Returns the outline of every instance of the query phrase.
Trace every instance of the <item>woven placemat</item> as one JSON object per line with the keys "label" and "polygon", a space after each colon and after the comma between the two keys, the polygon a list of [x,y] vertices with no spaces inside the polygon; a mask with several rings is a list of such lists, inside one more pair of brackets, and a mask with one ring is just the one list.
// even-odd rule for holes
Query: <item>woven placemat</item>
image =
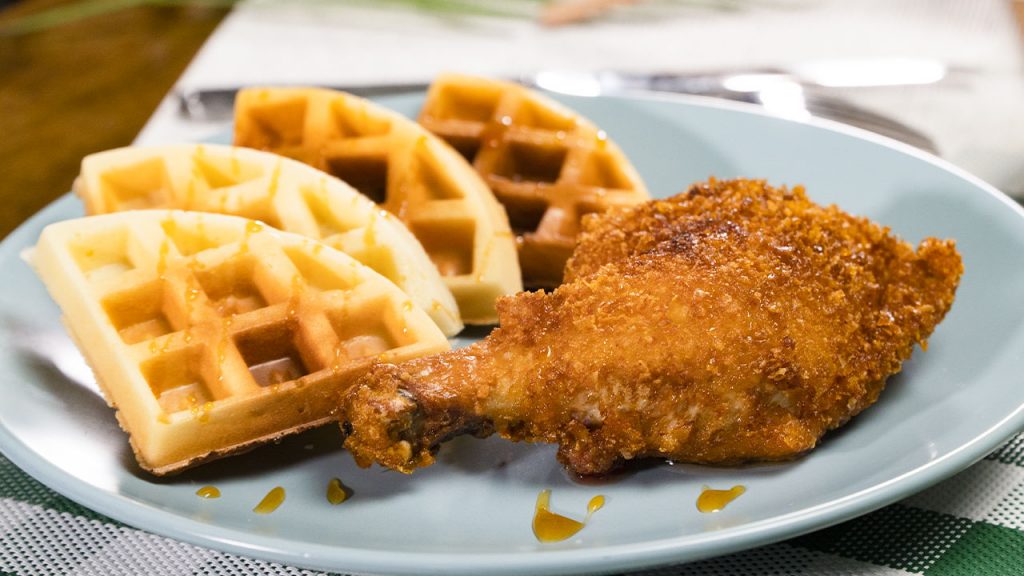
{"label": "woven placemat", "polygon": [[[928,576],[980,575],[1017,576],[1024,574],[1024,433],[963,472],[906,500],[853,520],[785,542],[696,563],[667,567],[635,573],[644,576],[725,576],[800,575],[833,576],[918,574]],[[206,549],[137,530],[89,510],[44,487],[0,455],[0,576],[70,575],[91,576],[143,575],[172,576],[310,575],[319,573]]]}

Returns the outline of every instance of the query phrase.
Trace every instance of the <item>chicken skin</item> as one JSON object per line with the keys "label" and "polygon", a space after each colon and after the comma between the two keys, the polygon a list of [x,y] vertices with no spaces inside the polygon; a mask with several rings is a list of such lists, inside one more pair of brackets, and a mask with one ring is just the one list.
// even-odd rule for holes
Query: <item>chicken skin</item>
{"label": "chicken skin", "polygon": [[877,400],[888,376],[899,371],[916,343],[923,344],[950,308],[963,266],[952,241],[927,238],[915,249],[873,222],[809,202],[802,187],[773,188],[760,181],[709,181],[671,198],[589,217],[565,273],[567,282],[552,292],[522,293],[499,301],[500,328],[470,347],[399,364],[377,364],[346,396],[341,411],[347,447],[360,465],[379,464],[405,472],[430,464],[440,443],[458,434],[499,435],[515,441],[558,443],[558,459],[571,471],[583,475],[606,473],[628,460],[655,457],[682,462],[724,464],[789,459],[813,448],[825,432],[841,425]]}

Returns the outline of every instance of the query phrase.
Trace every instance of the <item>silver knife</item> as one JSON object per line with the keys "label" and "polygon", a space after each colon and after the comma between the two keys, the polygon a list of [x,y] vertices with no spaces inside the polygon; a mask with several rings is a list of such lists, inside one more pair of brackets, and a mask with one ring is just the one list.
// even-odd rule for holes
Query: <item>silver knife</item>
{"label": "silver knife", "polygon": [[[787,68],[699,73],[631,73],[612,71],[581,72],[577,71],[548,70],[514,79],[522,84],[558,93],[589,96],[643,92],[663,92],[702,95],[758,104],[775,113],[798,118],[812,116],[830,119],[860,127],[907,143],[931,152],[937,152],[931,138],[918,130],[891,118],[868,110],[828,93],[830,89],[842,88],[928,84],[942,80],[947,74],[947,68],[937,61],[888,59],[878,61],[856,60],[831,60],[813,61]],[[198,121],[217,121],[231,119],[237,88],[181,90],[177,93],[181,113],[185,118]],[[373,85],[340,85],[327,87],[366,97],[425,91],[430,84],[416,82]]]}
{"label": "silver knife", "polygon": [[[179,106],[179,111],[184,118],[196,121],[221,121],[231,119],[234,113],[234,104],[237,93],[242,88],[232,87],[228,88],[178,89],[175,93]],[[366,98],[424,91],[429,87],[429,83],[391,83],[375,85],[347,85],[323,86],[327,88],[343,91]]]}
{"label": "silver knife", "polygon": [[651,91],[709,95],[748,94],[785,83],[821,89],[830,89],[920,85],[936,83],[947,77],[953,70],[940,61],[929,59],[905,58],[880,58],[876,59],[831,59],[809,60],[788,66],[714,71],[706,73],[634,73],[618,71],[598,71],[544,70],[528,78],[526,82],[552,91],[582,95],[595,95],[633,91]]}

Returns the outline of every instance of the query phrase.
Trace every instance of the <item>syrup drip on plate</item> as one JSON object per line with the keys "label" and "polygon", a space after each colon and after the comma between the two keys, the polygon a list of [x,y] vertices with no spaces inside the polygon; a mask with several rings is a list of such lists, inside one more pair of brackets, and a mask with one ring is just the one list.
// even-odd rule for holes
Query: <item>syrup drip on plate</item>
{"label": "syrup drip on plate", "polygon": [[202,498],[207,499],[215,499],[221,496],[219,489],[214,486],[208,485],[200,488],[196,491],[196,495]]}
{"label": "syrup drip on plate", "polygon": [[603,507],[605,500],[603,495],[594,496],[588,503],[588,513],[582,522],[551,512],[549,508],[551,489],[545,489],[538,495],[533,522],[533,531],[539,542],[556,542],[568,539],[580,531],[586,525],[593,513]]}
{"label": "syrup drip on plate", "polygon": [[285,500],[285,492],[284,488],[277,486],[271,490],[252,511],[258,514],[269,514],[275,511]]}
{"label": "syrup drip on plate", "polygon": [[351,491],[344,486],[338,478],[332,478],[327,485],[326,498],[331,505],[337,505],[346,501],[350,496]]}
{"label": "syrup drip on plate", "polygon": [[699,512],[706,513],[718,512],[746,491],[746,488],[742,485],[737,485],[727,490],[711,489],[705,485],[697,501],[696,505]]}

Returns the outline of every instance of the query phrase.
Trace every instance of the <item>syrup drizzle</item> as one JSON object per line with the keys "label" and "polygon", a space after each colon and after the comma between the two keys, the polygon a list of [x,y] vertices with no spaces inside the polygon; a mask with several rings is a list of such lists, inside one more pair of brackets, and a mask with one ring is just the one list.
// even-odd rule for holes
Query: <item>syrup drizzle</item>
{"label": "syrup drizzle", "polygon": [[168,263],[168,257],[170,246],[170,241],[166,236],[162,241],[160,246],[157,267],[157,273],[159,280],[164,281],[166,280],[166,271]]}
{"label": "syrup drizzle", "polygon": [[746,491],[746,488],[742,485],[735,485],[731,489],[725,490],[712,489],[705,485],[697,500],[696,506],[699,511],[703,513],[709,513],[718,512]]}
{"label": "syrup drizzle", "polygon": [[268,199],[272,205],[273,201],[279,189],[279,183],[281,172],[281,162],[279,161],[275,166],[271,176],[268,193]]}
{"label": "syrup drizzle", "polygon": [[346,501],[350,496],[351,490],[344,486],[338,478],[332,478],[328,483],[326,494],[327,501],[332,505],[337,505]]}
{"label": "syrup drizzle", "polygon": [[275,511],[285,500],[285,492],[284,488],[277,486],[268,492],[266,496],[261,501],[252,511],[258,514],[269,514]]}
{"label": "syrup drizzle", "polygon": [[213,407],[213,403],[208,401],[200,404],[194,395],[190,394],[188,398],[190,405],[189,409],[193,417],[194,417],[201,423],[205,423],[209,421],[210,413]]}
{"label": "syrup drizzle", "polygon": [[583,529],[595,512],[603,507],[605,500],[604,495],[597,495],[588,502],[588,513],[582,522],[551,512],[549,507],[551,490],[546,488],[540,492],[537,499],[532,527],[536,538],[541,542],[556,542],[568,539]]}
{"label": "syrup drizzle", "polygon": [[221,496],[219,489],[212,485],[208,485],[200,488],[196,491],[196,495],[202,498],[207,499],[215,499]]}

